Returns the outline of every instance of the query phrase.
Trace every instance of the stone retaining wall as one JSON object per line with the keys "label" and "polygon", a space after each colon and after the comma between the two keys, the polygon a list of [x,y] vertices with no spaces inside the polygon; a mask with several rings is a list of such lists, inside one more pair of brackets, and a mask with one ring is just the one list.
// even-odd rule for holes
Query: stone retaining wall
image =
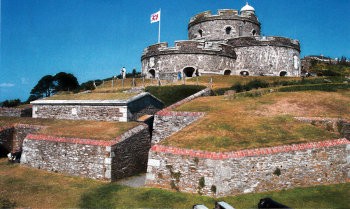
{"label": "stone retaining wall", "polygon": [[0,145],[4,147],[8,152],[13,152],[21,150],[23,141],[27,135],[27,134],[36,132],[37,131],[42,128],[44,127],[42,126],[29,125],[19,124],[15,124],[17,125],[9,126],[5,126],[0,128]]}
{"label": "stone retaining wall", "polygon": [[[113,140],[108,141],[73,138],[58,137],[34,134],[28,134],[23,143],[23,151],[20,164],[41,169],[68,174],[70,175],[86,177],[96,179],[113,180],[133,175],[146,170],[147,157],[150,146],[150,135],[147,126],[142,124],[130,130]],[[136,167],[142,163],[146,164],[142,167]]]}
{"label": "stone retaining wall", "polygon": [[285,189],[302,186],[308,186],[322,184],[328,184],[343,183],[349,181],[350,177],[350,142],[344,139],[326,141],[303,144],[274,147],[225,153],[218,153],[175,148],[156,145],[152,147],[149,156],[146,183],[147,186],[166,188],[178,190],[183,192],[198,193],[214,196],[223,196],[254,192],[261,192]]}
{"label": "stone retaining wall", "polygon": [[156,113],[154,117],[153,127],[154,129],[152,135],[152,144],[155,144],[175,133],[179,131],[190,124],[196,121],[205,115],[205,113],[197,112],[176,112],[171,110],[175,108],[196,98],[203,96],[209,96],[212,92],[210,88],[205,89],[200,91],[162,110]]}
{"label": "stone retaining wall", "polygon": [[4,107],[0,108],[0,116],[13,117],[31,117],[32,115],[32,108],[7,108]]}

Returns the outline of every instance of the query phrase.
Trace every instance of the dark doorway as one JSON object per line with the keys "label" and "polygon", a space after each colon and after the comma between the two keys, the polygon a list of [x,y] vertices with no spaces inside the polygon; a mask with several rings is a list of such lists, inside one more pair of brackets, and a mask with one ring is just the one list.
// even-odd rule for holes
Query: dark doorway
{"label": "dark doorway", "polygon": [[241,70],[240,75],[245,76],[249,76],[249,72],[247,71],[242,71]]}
{"label": "dark doorway", "polygon": [[7,150],[3,145],[0,145],[0,158],[7,157],[7,155],[9,152],[8,148]]}
{"label": "dark doorway", "polygon": [[155,78],[155,71],[156,70],[153,69],[149,70],[149,72],[150,76],[151,74],[150,78]]}
{"label": "dark doorway", "polygon": [[287,72],[285,71],[281,71],[280,74],[281,77],[283,77],[287,75]]}
{"label": "dark doorway", "polygon": [[230,75],[231,74],[231,70],[225,70],[224,73],[224,75]]}
{"label": "dark doorway", "polygon": [[196,70],[192,67],[186,67],[183,71],[184,75],[187,77],[192,77],[195,71]]}

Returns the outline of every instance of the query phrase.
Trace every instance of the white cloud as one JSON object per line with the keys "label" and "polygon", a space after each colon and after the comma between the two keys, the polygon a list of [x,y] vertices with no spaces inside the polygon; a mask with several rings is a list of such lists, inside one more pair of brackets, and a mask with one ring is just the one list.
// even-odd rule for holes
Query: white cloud
{"label": "white cloud", "polygon": [[16,85],[12,83],[0,83],[0,87],[12,87]]}

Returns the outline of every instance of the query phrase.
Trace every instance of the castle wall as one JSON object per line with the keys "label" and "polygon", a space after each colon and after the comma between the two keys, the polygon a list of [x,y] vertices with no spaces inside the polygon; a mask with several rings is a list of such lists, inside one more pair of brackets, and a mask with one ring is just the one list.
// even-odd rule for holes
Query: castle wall
{"label": "castle wall", "polygon": [[150,152],[147,172],[146,185],[156,187],[175,189],[183,192],[198,193],[214,196],[224,196],[255,192],[261,192],[324,184],[334,184],[347,182],[350,178],[350,142],[345,139],[327,141],[285,146],[266,148],[225,153],[218,153],[183,149],[156,145],[152,147]]}
{"label": "castle wall", "polygon": [[150,148],[150,134],[147,126],[142,124],[126,132],[119,136],[114,140],[109,141],[85,139],[68,138],[33,134],[28,134],[23,143],[23,151],[20,164],[49,171],[53,171],[70,175],[86,177],[96,179],[113,180],[137,174],[146,171],[146,166],[149,148]]}
{"label": "castle wall", "polygon": [[[211,74],[224,74],[225,69],[230,69],[234,66],[236,55],[232,47],[227,45],[221,44],[209,43],[197,41],[182,41],[176,43],[175,47],[167,47],[167,43],[154,45],[146,48],[142,57],[142,72],[148,78],[154,77],[176,79],[178,72],[184,73],[185,68],[191,68],[195,71],[188,77],[195,76],[196,72],[198,75]],[[149,71],[154,70],[154,75]]]}
{"label": "castle wall", "polygon": [[281,37],[244,37],[242,38],[231,39],[226,42],[234,47],[237,55],[237,59],[234,68],[234,74],[239,75],[244,71],[248,72],[251,75],[267,75],[280,76],[284,71],[286,76],[300,76],[300,72],[301,68],[300,63],[300,47],[298,41]]}
{"label": "castle wall", "polygon": [[[222,40],[244,36],[249,36],[260,35],[260,24],[254,14],[248,16],[244,16],[238,15],[238,11],[234,10],[219,10],[218,15],[213,15],[209,12],[204,12],[197,15],[191,19],[188,28],[188,38],[191,40],[196,40],[215,41]],[[229,31],[225,31],[229,27]],[[229,34],[226,33],[229,32]]]}

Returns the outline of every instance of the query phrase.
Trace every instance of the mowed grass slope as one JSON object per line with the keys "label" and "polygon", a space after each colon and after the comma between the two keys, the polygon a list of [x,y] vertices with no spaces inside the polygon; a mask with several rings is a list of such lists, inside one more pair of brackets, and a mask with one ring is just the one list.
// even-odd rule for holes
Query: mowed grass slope
{"label": "mowed grass slope", "polygon": [[139,123],[133,122],[114,122],[96,121],[74,120],[67,120],[45,119],[22,118],[10,117],[0,117],[0,126],[10,126],[16,124],[41,125],[46,127],[36,133],[54,136],[64,137],[79,138],[91,139],[102,140],[112,140],[126,131],[136,126]]}
{"label": "mowed grass slope", "polygon": [[88,179],[64,176],[64,175],[20,166],[17,164],[8,164],[6,159],[2,158],[0,161],[0,208],[9,202],[16,207],[43,208],[190,208],[195,204],[205,204],[208,208],[213,208],[215,201],[222,200],[227,202],[238,209],[253,208],[257,208],[257,204],[261,198],[267,197],[271,197],[275,200],[293,208],[322,208],[345,209],[350,208],[350,201],[347,200],[350,195],[350,183],[334,185],[312,187],[306,188],[299,188],[274,192],[233,196],[218,199],[194,194],[188,194],[148,188],[132,188],[119,185],[115,183],[110,183]]}
{"label": "mowed grass slope", "polygon": [[350,90],[343,90],[336,92],[310,92],[274,93],[254,98],[242,98],[231,100],[227,100],[224,96],[199,98],[176,109],[177,111],[206,112],[206,116],[188,127],[166,139],[163,144],[170,146],[211,151],[234,151],[244,149],[249,149],[263,147],[267,147],[331,139],[340,137],[337,134],[312,125],[296,121],[293,117],[297,116],[302,117],[320,117],[341,118],[350,119]]}

